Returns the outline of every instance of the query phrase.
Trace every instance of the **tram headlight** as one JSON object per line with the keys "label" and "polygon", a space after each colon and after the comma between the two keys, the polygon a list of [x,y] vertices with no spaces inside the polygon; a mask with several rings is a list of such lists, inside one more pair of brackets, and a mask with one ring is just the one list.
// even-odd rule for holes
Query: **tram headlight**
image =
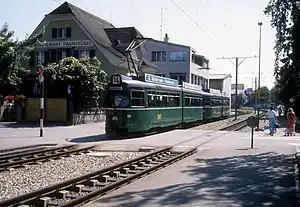
{"label": "tram headlight", "polygon": [[112,120],[117,121],[118,117],[117,119],[117,116],[113,115],[115,116],[112,116]]}

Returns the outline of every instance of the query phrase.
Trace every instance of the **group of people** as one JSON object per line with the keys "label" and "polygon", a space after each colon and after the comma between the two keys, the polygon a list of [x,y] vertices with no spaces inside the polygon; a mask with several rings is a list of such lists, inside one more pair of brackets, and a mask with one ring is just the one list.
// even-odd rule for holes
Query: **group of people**
{"label": "group of people", "polygon": [[[277,118],[277,114],[279,117],[283,113],[282,108],[281,106],[278,114],[273,107],[270,107],[270,108],[267,114],[267,117],[269,121],[269,125],[270,135],[273,136],[276,131],[276,127],[279,127],[279,123]],[[291,136],[295,135],[296,116],[292,108],[289,108],[287,112],[286,119],[286,132],[285,136]]]}

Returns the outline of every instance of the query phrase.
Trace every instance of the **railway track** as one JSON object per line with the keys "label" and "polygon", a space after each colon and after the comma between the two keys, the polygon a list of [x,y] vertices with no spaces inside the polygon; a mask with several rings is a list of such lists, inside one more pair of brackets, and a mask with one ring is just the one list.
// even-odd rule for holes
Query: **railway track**
{"label": "railway track", "polygon": [[30,145],[18,147],[10,148],[1,149],[0,152],[0,156],[4,155],[3,154],[7,155],[10,154],[14,154],[27,151],[30,151],[44,149],[52,147],[54,147],[58,144],[39,144],[35,145]]}
{"label": "railway track", "polygon": [[[231,125],[225,127],[219,130],[224,131],[238,131],[246,127],[247,127],[247,119],[243,119],[245,120],[242,120]],[[266,114],[264,113],[260,115],[260,119],[264,117]]]}
{"label": "railway track", "polygon": [[[220,135],[200,144],[196,147],[182,152],[178,152],[172,151],[172,147],[168,147],[158,151],[153,152],[141,157],[91,173],[47,187],[22,195],[6,200],[0,202],[0,207],[5,206],[19,206],[26,207],[37,206],[35,207],[58,206],[66,207],[71,206],[79,206],[92,201],[102,196],[133,181],[158,170],[177,161],[196,153],[198,147],[214,140],[223,135],[223,134]],[[225,130],[238,130],[241,128],[245,127],[245,120],[242,121],[222,129]],[[190,140],[186,140],[183,142],[187,142],[198,138],[193,138]],[[183,143],[180,143],[173,146],[176,146]]]}
{"label": "railway track", "polygon": [[23,195],[0,202],[0,206],[24,206],[34,206],[38,207],[43,206],[55,206],[68,207],[81,205],[97,198],[98,197],[137,179],[143,176],[151,173],[159,169],[193,154],[197,151],[197,147],[183,152],[177,152],[171,151],[172,147],[168,147],[163,149],[129,161],[88,174],[54,185]]}
{"label": "railway track", "polygon": [[93,148],[94,146],[85,147],[81,148],[76,148],[76,146],[74,145],[67,145],[69,146],[53,147],[46,149],[38,149],[30,151],[24,150],[26,151],[12,153],[8,154],[4,154],[0,155],[0,171],[3,171],[9,169],[26,165],[33,164],[59,158],[85,152],[87,152]]}

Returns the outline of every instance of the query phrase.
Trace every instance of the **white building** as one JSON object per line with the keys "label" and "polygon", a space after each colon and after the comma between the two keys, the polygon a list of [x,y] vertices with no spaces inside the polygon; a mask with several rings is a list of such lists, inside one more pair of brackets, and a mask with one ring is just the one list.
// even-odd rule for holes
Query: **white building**
{"label": "white building", "polygon": [[186,82],[202,86],[203,89],[209,89],[209,60],[205,56],[196,54],[196,51],[192,47],[184,45],[177,44],[169,42],[169,39],[166,33],[165,41],[161,41],[152,39],[147,40],[145,43],[145,49],[146,49],[143,53],[143,57],[149,61],[155,64],[158,68],[162,69],[162,71],[154,75],[158,75],[178,80],[179,84],[182,84],[183,81]]}

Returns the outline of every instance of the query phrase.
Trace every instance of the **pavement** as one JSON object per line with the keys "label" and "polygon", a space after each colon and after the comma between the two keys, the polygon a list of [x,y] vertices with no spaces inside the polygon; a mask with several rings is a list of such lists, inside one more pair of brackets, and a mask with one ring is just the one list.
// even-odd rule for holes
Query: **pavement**
{"label": "pavement", "polygon": [[0,148],[4,148],[43,143],[64,143],[99,144],[98,150],[121,150],[136,149],[141,146],[163,147],[175,144],[179,147],[193,147],[198,146],[198,153],[147,176],[115,191],[86,206],[124,207],[129,206],[137,207],[168,206],[203,206],[207,207],[216,206],[293,206],[295,199],[293,171],[294,173],[294,166],[291,160],[300,144],[300,135],[289,137],[283,137],[284,129],[278,129],[277,133],[273,136],[268,135],[268,131],[254,133],[254,148],[250,150],[250,132],[242,132],[211,131],[197,130],[175,130],[168,132],[139,138],[122,140],[107,140],[104,133],[104,123],[89,124],[66,127],[45,127],[45,137],[39,138],[39,127],[15,127],[9,124],[0,126]]}
{"label": "pavement", "polygon": [[[284,129],[279,129],[277,135],[273,136],[269,136],[267,131],[263,132],[256,132],[254,139],[254,148],[250,149],[250,133],[231,132],[222,135],[210,142],[205,143],[202,139],[203,145],[199,148],[199,152],[194,155],[136,181],[109,194],[92,203],[84,205],[90,207],[98,206],[113,207],[149,207],[168,206],[192,207],[239,206],[278,206],[283,207],[295,206],[296,198],[295,199],[294,164],[292,160],[297,147],[300,145],[300,136],[290,137],[284,137],[280,136]],[[195,146],[201,143],[201,139],[199,135],[199,139],[181,143],[182,146]],[[187,132],[194,133],[193,131],[186,130]],[[183,131],[180,135],[183,137]]]}
{"label": "pavement", "polygon": [[[106,139],[105,132],[105,123],[85,124],[81,125],[67,126],[52,126],[44,127],[44,136],[39,138],[40,132],[40,128],[32,126],[21,126],[17,124],[11,123],[6,123],[0,122],[0,149],[3,149],[22,146],[40,144],[76,144],[76,139],[83,139],[87,141],[97,141]],[[71,143],[66,140],[72,139],[75,141]]]}

